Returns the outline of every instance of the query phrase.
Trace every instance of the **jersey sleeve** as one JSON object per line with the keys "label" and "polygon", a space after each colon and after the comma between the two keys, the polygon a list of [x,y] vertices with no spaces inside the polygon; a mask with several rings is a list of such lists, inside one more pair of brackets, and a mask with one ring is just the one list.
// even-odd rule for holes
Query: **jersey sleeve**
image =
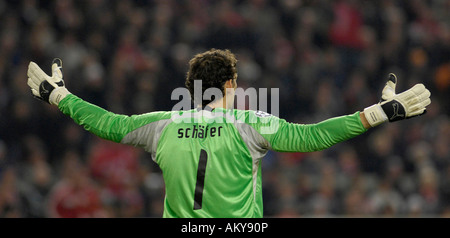
{"label": "jersey sleeve", "polygon": [[360,117],[359,112],[354,113],[354,114],[331,118],[315,124],[304,124],[290,123],[285,120],[272,115],[261,117],[256,113],[249,113],[249,121],[257,121],[257,123],[250,123],[266,141],[265,146],[272,150],[280,152],[309,152],[323,150],[328,148],[340,142],[350,139],[367,131],[362,124]]}
{"label": "jersey sleeve", "polygon": [[[155,112],[138,115],[132,115],[132,116],[116,114],[108,111],[95,105],[91,104],[72,94],[70,94],[59,103],[58,107],[64,114],[69,116],[78,124],[84,127],[88,131],[104,139],[120,143],[120,142],[124,143],[123,138],[132,132],[148,124],[168,118],[167,112]],[[139,143],[139,138],[135,138],[134,140],[127,140],[125,143],[137,146],[146,146]]]}

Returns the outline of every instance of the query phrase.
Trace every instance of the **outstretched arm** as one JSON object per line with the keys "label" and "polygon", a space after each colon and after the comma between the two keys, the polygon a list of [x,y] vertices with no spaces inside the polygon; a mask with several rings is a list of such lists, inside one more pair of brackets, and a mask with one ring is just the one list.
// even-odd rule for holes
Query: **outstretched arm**
{"label": "outstretched arm", "polygon": [[[63,80],[62,65],[62,61],[58,59],[54,59],[52,66],[52,76],[48,76],[38,65],[33,62],[29,63],[28,74],[28,83],[34,96],[39,99],[56,106],[65,114],[71,117],[77,124],[81,125],[90,132],[102,138],[116,142],[121,142],[126,135],[136,129],[148,124],[162,119],[168,115],[161,113],[150,113],[130,116],[115,114],[97,106],[87,102],[72,94],[66,88]],[[137,139],[132,141],[127,141],[128,144],[139,146],[145,146],[145,144]]]}
{"label": "outstretched arm", "polygon": [[134,115],[130,116],[126,115],[115,114],[97,106],[87,102],[72,94],[70,94],[62,100],[58,105],[59,109],[66,115],[70,116],[76,123],[84,127],[88,131],[104,139],[110,140],[119,143],[129,133],[140,127],[152,122],[159,117],[154,113],[150,113],[139,115]]}
{"label": "outstretched arm", "polygon": [[[361,112],[357,112],[351,115],[332,118],[315,124],[303,124],[289,123],[284,120],[274,117],[267,118],[266,123],[260,124],[267,128],[272,128],[272,133],[262,134],[268,144],[260,146],[272,149],[276,151],[295,152],[307,152],[321,150],[328,148],[337,143],[347,140],[363,133],[370,128],[377,126],[387,121],[392,122],[410,118],[422,115],[426,112],[426,107],[431,103],[429,90],[427,90],[423,84],[417,84],[410,89],[399,94],[395,94],[397,79],[394,74],[390,74],[389,79],[383,90],[381,99],[379,103],[366,108]],[[254,125],[258,131],[262,131],[260,126]]]}
{"label": "outstretched arm", "polygon": [[362,125],[360,111],[353,114],[332,118],[313,124],[305,124],[289,123],[282,119],[277,122],[278,126],[278,130],[273,135],[262,135],[268,139],[270,149],[281,152],[310,152],[323,150],[343,141],[346,141],[367,131],[367,129]]}

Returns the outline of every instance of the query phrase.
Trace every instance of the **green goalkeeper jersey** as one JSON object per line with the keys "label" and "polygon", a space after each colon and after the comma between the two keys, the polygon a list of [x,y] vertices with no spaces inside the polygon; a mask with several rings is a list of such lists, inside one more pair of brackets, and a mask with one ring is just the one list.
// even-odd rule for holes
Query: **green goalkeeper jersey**
{"label": "green goalkeeper jersey", "polygon": [[164,111],[131,116],[115,114],[87,102],[74,95],[69,95],[58,104],[61,111],[87,130],[102,138],[120,143],[141,147],[151,154],[152,158],[161,168],[166,188],[163,217],[263,217],[262,185],[261,176],[261,160],[269,150],[285,152],[311,152],[325,149],[339,142],[349,139],[366,131],[361,122],[358,111],[353,114],[329,119],[316,124],[301,124],[289,123],[275,116],[258,111],[216,108],[212,110]]}

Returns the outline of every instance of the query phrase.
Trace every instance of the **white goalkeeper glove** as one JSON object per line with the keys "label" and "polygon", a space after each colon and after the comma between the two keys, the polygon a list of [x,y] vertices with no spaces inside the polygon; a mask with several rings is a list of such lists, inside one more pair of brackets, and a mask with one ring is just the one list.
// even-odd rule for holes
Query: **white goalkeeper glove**
{"label": "white goalkeeper glove", "polygon": [[372,127],[374,127],[386,121],[392,122],[426,114],[426,108],[431,102],[430,98],[431,94],[429,90],[422,84],[417,84],[408,90],[399,94],[395,93],[397,78],[395,74],[391,73],[390,72],[388,81],[382,91],[382,98],[379,103],[371,106],[364,109],[364,113],[367,120]]}
{"label": "white goalkeeper glove", "polygon": [[52,77],[48,76],[36,63],[30,62],[28,69],[27,76],[28,74],[28,80],[27,84],[30,86],[33,96],[48,103],[55,105],[58,105],[60,101],[70,93],[65,87],[63,79],[62,68],[62,63],[61,59],[55,58],[52,63]]}

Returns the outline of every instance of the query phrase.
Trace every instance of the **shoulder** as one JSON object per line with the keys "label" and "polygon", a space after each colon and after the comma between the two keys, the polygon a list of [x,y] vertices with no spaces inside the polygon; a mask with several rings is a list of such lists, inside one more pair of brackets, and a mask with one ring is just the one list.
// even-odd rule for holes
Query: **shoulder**
{"label": "shoulder", "polygon": [[277,116],[264,111],[256,110],[235,110],[236,120],[242,124],[245,124],[250,126],[260,134],[265,136],[266,135],[272,135],[276,133],[280,127],[286,124],[286,120],[282,119]]}
{"label": "shoulder", "polygon": [[268,123],[273,120],[277,120],[280,119],[276,116],[264,111],[256,110],[242,110],[234,109],[234,114],[237,120],[241,121],[242,122],[250,124],[257,123]]}
{"label": "shoulder", "polygon": [[138,115],[134,115],[131,117],[141,118],[145,118],[146,121],[153,122],[164,120],[172,120],[175,118],[183,117],[188,115],[188,114],[192,113],[192,110],[188,111],[156,111]]}

